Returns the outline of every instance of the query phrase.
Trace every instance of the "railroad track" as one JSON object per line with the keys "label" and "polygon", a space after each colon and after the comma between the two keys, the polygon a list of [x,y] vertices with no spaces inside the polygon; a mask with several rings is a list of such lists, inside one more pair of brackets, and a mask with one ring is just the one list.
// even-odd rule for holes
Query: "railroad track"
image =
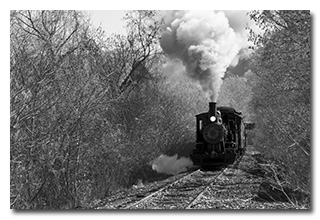
{"label": "railroad track", "polygon": [[125,209],[191,209],[193,205],[199,201],[204,193],[209,188],[215,185],[218,179],[224,172],[230,168],[233,168],[237,166],[242,158],[242,155],[235,163],[219,170],[213,171],[202,171],[199,169],[165,186],[143,198],[125,207]]}
{"label": "railroad track", "polygon": [[139,192],[129,192],[119,196],[115,196],[103,201],[99,204],[95,205],[94,209],[128,209],[133,206],[133,205],[138,203],[149,198],[153,195],[163,190],[167,187],[185,177],[189,176],[198,171],[198,169],[195,170],[192,170],[188,172],[179,174],[173,177],[172,180],[168,180],[172,178],[170,178],[162,183],[157,184],[149,189],[145,188],[140,188]]}
{"label": "railroad track", "polygon": [[190,208],[190,207],[208,187],[214,183],[214,179],[219,177],[223,173],[226,168],[218,171],[208,171],[204,172],[200,170],[197,170],[171,183],[156,191],[136,202],[130,205],[125,207],[125,209],[179,209]]}
{"label": "railroad track", "polygon": [[134,195],[127,194],[107,201],[95,208],[98,209],[191,209],[194,204],[198,203],[202,196],[210,187],[214,186],[219,179],[218,178],[228,169],[237,167],[242,157],[242,155],[235,163],[219,170],[211,171],[202,171],[199,169],[192,171],[189,173],[182,174],[173,181],[145,191],[140,194],[132,194]]}

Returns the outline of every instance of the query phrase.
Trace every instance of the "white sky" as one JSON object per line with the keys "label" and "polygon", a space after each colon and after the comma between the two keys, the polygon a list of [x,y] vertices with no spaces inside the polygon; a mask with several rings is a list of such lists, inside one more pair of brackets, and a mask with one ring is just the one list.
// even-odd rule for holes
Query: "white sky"
{"label": "white sky", "polygon": [[108,36],[109,35],[113,33],[118,34],[125,34],[126,32],[124,26],[125,26],[125,22],[123,18],[126,12],[125,10],[89,10],[91,11],[86,11],[89,15],[91,17],[91,21],[94,26],[97,27],[101,26]]}
{"label": "white sky", "polygon": [[[123,19],[127,11],[125,10],[87,10],[84,12],[88,13],[89,16],[94,27],[98,27],[101,26],[102,28],[106,33],[106,35],[117,34],[126,34],[125,23]],[[250,23],[249,18],[245,17],[246,11],[242,10],[235,10],[233,11],[227,11],[228,15],[232,15],[237,19],[232,19],[234,24],[234,22],[242,23],[240,22],[242,22],[244,27],[245,23],[241,20],[248,20],[249,24]]]}

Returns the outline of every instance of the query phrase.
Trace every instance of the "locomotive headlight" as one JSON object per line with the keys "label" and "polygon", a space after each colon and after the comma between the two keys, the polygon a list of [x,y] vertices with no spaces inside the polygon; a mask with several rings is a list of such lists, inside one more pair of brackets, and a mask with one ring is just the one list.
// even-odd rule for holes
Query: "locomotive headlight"
{"label": "locomotive headlight", "polygon": [[216,118],[215,116],[211,116],[210,119],[211,122],[213,122],[217,119]]}

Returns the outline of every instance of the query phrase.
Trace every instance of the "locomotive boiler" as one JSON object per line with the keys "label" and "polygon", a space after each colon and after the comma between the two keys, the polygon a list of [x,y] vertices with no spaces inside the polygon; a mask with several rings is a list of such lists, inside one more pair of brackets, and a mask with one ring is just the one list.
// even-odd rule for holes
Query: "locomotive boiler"
{"label": "locomotive boiler", "polygon": [[217,107],[215,102],[209,102],[209,111],[201,114],[196,115],[196,141],[195,148],[190,156],[195,166],[196,164],[204,167],[209,166],[218,166],[231,164],[241,155],[245,152],[246,144],[246,131],[241,112],[237,112],[234,108],[228,107]]}

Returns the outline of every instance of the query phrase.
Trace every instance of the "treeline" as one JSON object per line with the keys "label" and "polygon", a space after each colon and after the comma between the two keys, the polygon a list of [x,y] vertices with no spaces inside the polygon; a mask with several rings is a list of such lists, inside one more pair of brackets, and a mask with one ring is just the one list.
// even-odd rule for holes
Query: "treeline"
{"label": "treeline", "polygon": [[184,109],[191,104],[172,94],[161,74],[163,58],[158,45],[161,21],[155,11],[130,11],[125,17],[127,24],[128,36],[105,36],[102,30],[90,27],[87,15],[77,11],[10,11],[10,153],[11,192],[10,203],[12,209],[30,209],[47,208],[54,209],[84,207],[122,187],[128,187],[140,179],[144,181],[151,172],[150,161],[163,153],[176,153],[182,150],[182,144],[193,141],[192,125],[193,119]]}
{"label": "treeline", "polygon": [[256,49],[251,60],[251,67],[252,73],[248,77],[248,81],[252,88],[253,96],[250,105],[256,125],[255,136],[255,146],[260,148],[264,153],[273,158],[286,167],[286,172],[288,177],[287,184],[291,184],[295,188],[299,188],[310,192],[311,176],[310,164],[311,130],[311,20],[310,11],[295,11],[252,11],[249,15],[264,32],[258,33],[251,32],[251,39],[254,43]]}
{"label": "treeline", "polygon": [[258,32],[251,29],[250,34],[250,39],[253,44],[251,49],[253,49],[246,67],[248,71],[237,76],[229,73],[224,81],[219,94],[218,104],[232,107],[244,113],[245,121],[255,122],[255,129],[249,132],[250,145],[252,144],[265,155],[272,159],[276,163],[286,168],[281,172],[275,169],[275,176],[281,174],[281,185],[290,185],[295,189],[301,189],[310,193],[311,187],[310,151],[311,145],[311,48],[311,18],[310,11],[250,11],[249,16],[262,31]]}

